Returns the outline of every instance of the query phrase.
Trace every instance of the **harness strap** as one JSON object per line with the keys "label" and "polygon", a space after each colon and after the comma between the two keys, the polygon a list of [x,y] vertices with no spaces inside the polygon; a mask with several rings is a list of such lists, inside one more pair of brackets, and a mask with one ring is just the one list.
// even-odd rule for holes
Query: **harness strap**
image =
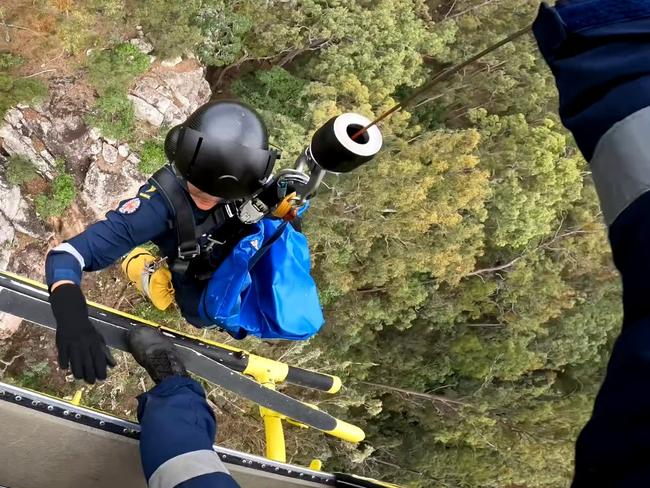
{"label": "harness strap", "polygon": [[202,224],[196,226],[196,238],[198,238],[209,233],[212,229],[219,228],[231,219],[236,217],[236,209],[233,211],[232,204],[228,203],[227,204],[218,206],[205,220]]}
{"label": "harness strap", "polygon": [[175,257],[188,262],[200,255],[200,249],[197,239],[196,229],[194,215],[192,208],[185,191],[181,185],[171,165],[165,165],[150,178],[151,183],[158,189],[166,201],[172,213],[177,234],[177,255]]}
{"label": "harness strap", "polygon": [[[200,224],[196,225],[193,209],[186,191],[183,187],[171,165],[165,165],[150,178],[150,183],[157,188],[165,200],[172,213],[172,220],[171,225],[176,228],[177,238],[177,256],[168,256],[170,269],[176,273],[187,274],[191,262],[198,259],[205,250],[209,254],[215,245],[227,246],[223,249],[228,249],[227,244],[241,239],[245,233],[245,226],[238,217],[237,209],[233,203],[227,203],[219,206]],[[198,240],[204,236],[208,238],[209,243],[203,250]],[[205,272],[208,277],[212,274],[212,269]]]}

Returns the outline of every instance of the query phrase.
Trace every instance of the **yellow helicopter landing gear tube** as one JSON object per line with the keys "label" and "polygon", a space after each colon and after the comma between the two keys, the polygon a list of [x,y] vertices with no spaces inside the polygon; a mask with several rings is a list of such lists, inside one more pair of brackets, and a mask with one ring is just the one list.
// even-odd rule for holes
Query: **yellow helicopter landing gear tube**
{"label": "yellow helicopter landing gear tube", "polygon": [[[267,408],[260,406],[259,411],[264,423],[266,446],[266,458],[280,462],[286,462],[286,450],[284,432],[282,421],[284,416]],[[272,369],[263,370],[259,369],[254,376],[257,382],[269,389],[275,390],[275,383],[273,379],[273,373]]]}
{"label": "yellow helicopter landing gear tube", "polygon": [[174,289],[172,283],[171,273],[167,267],[147,250],[136,246],[127,256],[123,261],[121,267],[123,272],[142,294],[146,296],[155,307],[160,310],[165,310],[174,302]]}
{"label": "yellow helicopter landing gear tube", "polygon": [[286,452],[284,432],[281,415],[263,407],[260,407],[260,413],[264,422],[266,446],[266,458],[282,463],[286,462]]}

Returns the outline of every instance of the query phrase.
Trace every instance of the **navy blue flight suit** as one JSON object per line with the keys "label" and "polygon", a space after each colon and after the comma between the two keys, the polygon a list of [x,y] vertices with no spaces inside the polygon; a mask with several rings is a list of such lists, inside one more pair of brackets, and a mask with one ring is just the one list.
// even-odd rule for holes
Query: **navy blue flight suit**
{"label": "navy blue flight suit", "polygon": [[213,411],[207,404],[204,391],[198,383],[188,377],[174,376],[166,379],[149,391],[139,397],[138,416],[141,425],[140,444],[141,461],[146,479],[150,488],[236,488],[240,486],[234,481],[213,447],[216,431],[216,423]]}
{"label": "navy blue flight suit", "polygon": [[[121,202],[117,210],[108,212],[105,219],[89,226],[85,231],[52,250],[47,256],[46,265],[46,278],[48,286],[60,280],[69,280],[80,285],[82,271],[97,271],[111,265],[135,247],[151,241],[159,247],[162,256],[175,256],[177,245],[177,233],[172,227],[172,215],[162,195],[149,183],[140,188],[138,195],[131,199]],[[191,276],[172,273],[176,302],[187,321],[199,328],[214,325],[199,315],[199,304],[207,281],[198,280]],[[189,198],[197,224],[202,224],[212,212],[200,210]],[[221,246],[215,246],[210,256],[211,265],[215,268],[223,257]]]}
{"label": "navy blue flight suit", "polygon": [[589,162],[609,232],[614,261],[622,277],[624,318],[623,325],[610,359],[606,377],[597,397],[591,418],[577,440],[574,488],[593,487],[639,488],[650,486],[650,0],[574,0],[558,2],[555,9],[543,6],[533,28],[541,51],[554,74],[560,95],[560,115],[566,127],[571,130],[581,151]]}

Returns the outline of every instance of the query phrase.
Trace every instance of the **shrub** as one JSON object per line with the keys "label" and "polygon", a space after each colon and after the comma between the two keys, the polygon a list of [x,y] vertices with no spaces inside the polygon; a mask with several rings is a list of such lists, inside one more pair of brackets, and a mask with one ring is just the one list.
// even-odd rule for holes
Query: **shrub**
{"label": "shrub", "polygon": [[141,52],[133,45],[129,43],[123,43],[117,45],[110,49],[99,51],[91,54],[88,59],[87,65],[89,72],[89,79],[100,95],[103,95],[110,92],[125,92],[127,88],[133,81],[138,76],[148,69],[150,62],[149,57]]}
{"label": "shrub", "polygon": [[147,36],[152,42],[156,50],[156,54],[163,58],[167,58],[183,54],[188,51],[192,51],[195,45],[202,39],[200,29],[196,24],[196,16],[201,8],[201,0],[187,0],[183,2],[176,0],[149,0],[145,2],[141,2],[134,12],[137,20],[143,27]]}
{"label": "shrub", "polygon": [[140,152],[140,156],[141,160],[138,167],[139,171],[146,175],[152,174],[167,162],[167,158],[164,149],[164,142],[154,139],[145,142]]}
{"label": "shrub", "polygon": [[122,93],[111,91],[100,97],[97,102],[92,114],[87,118],[90,124],[99,128],[105,136],[116,139],[125,140],[129,138],[134,128],[134,110],[131,101]]}
{"label": "shrub", "polygon": [[30,366],[16,378],[17,383],[22,387],[40,391],[42,391],[49,381],[51,376],[51,368],[47,360],[44,360]]}
{"label": "shrub", "polygon": [[76,195],[75,181],[73,176],[65,172],[62,162],[59,161],[57,174],[52,182],[50,190],[45,194],[38,195],[35,201],[35,209],[38,216],[42,219],[46,219],[52,217],[60,217],[71,204],[74,200]]}
{"label": "shrub", "polygon": [[9,184],[14,185],[21,185],[30,181],[37,177],[38,174],[34,166],[30,160],[22,156],[12,156],[8,158],[7,163],[6,179]]}
{"label": "shrub", "polygon": [[5,112],[10,108],[20,102],[29,102],[40,99],[46,95],[47,91],[47,87],[42,81],[31,78],[22,78],[11,75],[10,71],[22,65],[24,61],[21,57],[12,53],[6,52],[0,54],[0,119],[4,116]]}
{"label": "shrub", "polygon": [[58,30],[59,37],[66,52],[74,55],[83,52],[90,47],[96,42],[97,36],[94,31],[95,17],[81,10],[76,9],[66,14]]}
{"label": "shrub", "polygon": [[201,29],[202,35],[202,40],[196,48],[197,53],[203,63],[212,66],[223,66],[233,63],[239,59],[246,50],[245,38],[254,26],[253,20],[246,16],[235,12],[223,3],[219,3],[212,6],[202,8],[197,17],[196,22]]}
{"label": "shrub", "polygon": [[0,71],[7,71],[20,66],[25,63],[24,62],[23,58],[13,53],[9,52],[0,53]]}
{"label": "shrub", "polygon": [[281,67],[274,67],[269,70],[261,70],[236,81],[232,84],[232,89],[235,94],[258,110],[265,110],[275,113],[283,114],[297,120],[303,119],[307,110],[303,97],[303,93],[307,85],[306,81],[293,75]]}

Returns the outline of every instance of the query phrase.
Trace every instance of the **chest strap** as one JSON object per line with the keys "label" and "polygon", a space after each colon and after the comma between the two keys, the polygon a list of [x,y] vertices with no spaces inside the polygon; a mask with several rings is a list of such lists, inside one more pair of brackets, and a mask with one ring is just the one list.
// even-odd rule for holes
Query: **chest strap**
{"label": "chest strap", "polygon": [[[209,242],[206,250],[210,252],[215,245],[224,245],[227,237],[242,225],[237,216],[236,211],[232,204],[219,205],[201,224],[196,224],[193,208],[186,190],[170,165],[165,165],[150,178],[150,182],[156,187],[165,200],[172,213],[172,224],[176,231],[177,237],[177,256],[168,256],[171,270],[181,274],[187,273],[191,262],[201,256],[202,250],[199,239],[206,235]],[[220,242],[209,235],[216,228],[217,232],[225,241]]]}
{"label": "chest strap", "polygon": [[170,165],[165,165],[154,174],[150,179],[151,184],[155,186],[166,201],[168,207],[171,211],[177,235],[177,254],[176,258],[186,261],[188,261],[200,255],[200,247],[197,240],[195,220],[193,211],[185,190]]}

